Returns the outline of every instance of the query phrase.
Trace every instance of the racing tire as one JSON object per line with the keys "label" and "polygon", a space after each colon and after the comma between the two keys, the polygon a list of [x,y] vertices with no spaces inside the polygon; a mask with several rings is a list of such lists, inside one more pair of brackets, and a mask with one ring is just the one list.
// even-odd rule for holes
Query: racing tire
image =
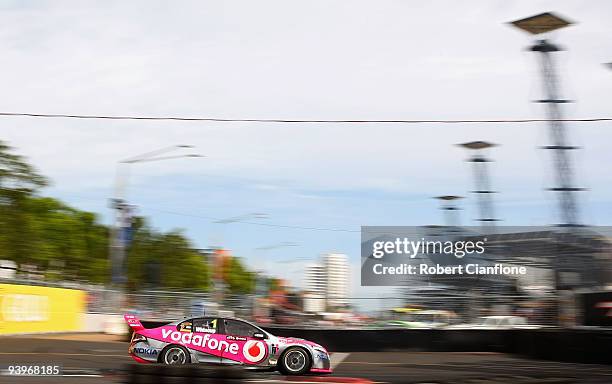
{"label": "racing tire", "polygon": [[298,347],[289,347],[282,355],[278,363],[278,368],[281,373],[287,375],[302,375],[309,371],[311,364],[311,358],[309,354],[305,349]]}
{"label": "racing tire", "polygon": [[191,364],[190,355],[187,349],[181,346],[177,345],[169,345],[164,349],[160,355],[160,363],[167,365],[180,365]]}

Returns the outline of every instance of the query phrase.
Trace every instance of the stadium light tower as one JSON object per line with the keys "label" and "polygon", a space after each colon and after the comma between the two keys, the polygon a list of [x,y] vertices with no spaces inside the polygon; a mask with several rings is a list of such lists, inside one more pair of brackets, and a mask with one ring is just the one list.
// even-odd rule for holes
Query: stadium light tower
{"label": "stadium light tower", "polygon": [[475,181],[475,190],[471,192],[478,196],[478,202],[479,218],[477,219],[483,227],[494,227],[497,220],[494,215],[494,211],[491,194],[496,193],[490,189],[490,182],[487,164],[491,160],[484,156],[484,151],[489,148],[497,146],[497,144],[481,141],[474,141],[457,145],[473,152],[473,155],[467,161],[472,163]]}
{"label": "stadium light tower", "polygon": [[455,201],[462,198],[461,196],[449,195],[443,195],[434,197],[435,199],[440,200],[442,204],[440,209],[444,212],[445,225],[450,228],[457,228],[459,225],[458,209],[459,211],[461,209],[456,206]]}
{"label": "stadium light tower", "polygon": [[[583,190],[574,186],[573,179],[573,171],[569,151],[577,149],[577,147],[568,145],[565,126],[562,120],[563,117],[559,105],[570,101],[560,98],[558,80],[551,54],[561,50],[558,46],[545,39],[538,39],[530,50],[539,54],[545,99],[536,101],[546,104],[552,144],[543,148],[553,150],[553,154],[556,176],[556,186],[548,190],[559,192],[559,200],[561,221],[560,226],[579,226],[579,216],[575,192]],[[571,22],[551,13],[547,12],[523,19],[511,22],[512,25],[533,35],[539,35],[569,26]]]}

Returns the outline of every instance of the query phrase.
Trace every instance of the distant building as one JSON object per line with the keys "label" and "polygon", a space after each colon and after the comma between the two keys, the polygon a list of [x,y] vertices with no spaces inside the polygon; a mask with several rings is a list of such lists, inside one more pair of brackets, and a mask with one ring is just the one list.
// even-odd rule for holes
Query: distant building
{"label": "distant building", "polygon": [[348,303],[349,275],[349,270],[348,259],[346,255],[330,253],[322,256],[323,265],[326,273],[326,289],[327,298],[326,302],[328,310],[341,307],[346,307]]}
{"label": "distant building", "polygon": [[326,276],[325,269],[323,265],[319,263],[314,263],[307,266],[305,272],[306,291],[313,293],[321,293],[325,291],[326,287]]}
{"label": "distant building", "polygon": [[304,312],[316,313],[333,310],[348,306],[349,272],[348,258],[345,254],[330,253],[321,256],[320,262],[312,264],[307,266],[305,272]]}
{"label": "distant building", "polygon": [[325,312],[326,308],[325,291],[326,293],[326,275],[324,266],[319,263],[314,263],[307,266],[305,270],[305,291],[303,301],[304,306],[303,308],[304,312],[311,313],[318,313]]}

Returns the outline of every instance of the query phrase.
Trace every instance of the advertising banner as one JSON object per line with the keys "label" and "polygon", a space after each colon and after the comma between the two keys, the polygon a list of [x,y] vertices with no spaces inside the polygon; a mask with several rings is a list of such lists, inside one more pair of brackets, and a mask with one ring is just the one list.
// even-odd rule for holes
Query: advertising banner
{"label": "advertising banner", "polygon": [[22,285],[0,284],[0,334],[63,332],[81,331],[82,327],[82,320],[85,308],[85,292],[77,290],[70,289]]}

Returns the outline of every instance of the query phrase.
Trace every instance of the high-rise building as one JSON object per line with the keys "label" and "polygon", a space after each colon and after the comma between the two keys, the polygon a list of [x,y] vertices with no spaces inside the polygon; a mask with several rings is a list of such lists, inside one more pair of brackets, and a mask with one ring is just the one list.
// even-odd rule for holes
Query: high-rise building
{"label": "high-rise building", "polygon": [[325,311],[326,307],[325,293],[326,291],[326,278],[325,269],[323,265],[319,263],[314,263],[307,266],[305,270],[305,291],[303,303],[304,307],[304,312],[311,313],[320,313]]}
{"label": "high-rise building", "polygon": [[319,263],[315,263],[307,266],[305,272],[305,284],[304,311],[314,313],[338,309],[348,305],[349,269],[347,256],[343,254],[330,253],[322,255]]}
{"label": "high-rise building", "polygon": [[326,276],[325,269],[323,265],[319,263],[314,263],[306,266],[305,273],[306,291],[310,292],[315,293],[323,292],[326,288]]}
{"label": "high-rise building", "polygon": [[322,263],[324,267],[326,275],[326,302],[328,310],[341,307],[348,306],[349,269],[347,256],[343,254],[331,253],[322,255]]}

